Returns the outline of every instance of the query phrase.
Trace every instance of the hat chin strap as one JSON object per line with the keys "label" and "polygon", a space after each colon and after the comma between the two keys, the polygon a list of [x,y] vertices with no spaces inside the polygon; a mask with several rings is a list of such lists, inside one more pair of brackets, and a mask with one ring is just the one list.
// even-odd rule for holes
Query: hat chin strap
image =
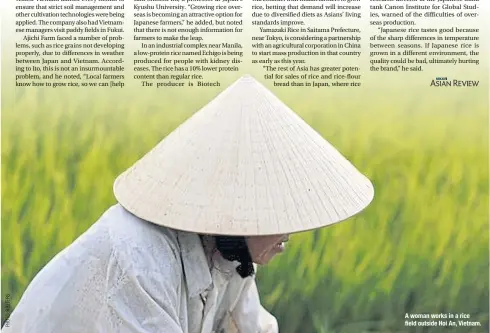
{"label": "hat chin strap", "polygon": [[254,275],[255,271],[253,266],[253,262],[244,236],[223,236],[217,235],[219,236],[215,236],[216,243],[216,247],[223,257],[225,259],[231,261],[238,261],[240,264],[236,269],[239,275],[244,278]]}

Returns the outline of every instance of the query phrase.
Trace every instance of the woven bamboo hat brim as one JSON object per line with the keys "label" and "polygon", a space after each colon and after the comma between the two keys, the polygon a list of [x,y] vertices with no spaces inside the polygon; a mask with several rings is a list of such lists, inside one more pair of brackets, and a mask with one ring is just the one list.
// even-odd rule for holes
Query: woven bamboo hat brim
{"label": "woven bamboo hat brim", "polygon": [[247,75],[240,78],[175,130],[131,167],[117,178],[114,184],[114,194],[119,203],[131,213],[147,221],[174,229],[205,234],[250,236],[294,233],[324,227],[349,218],[363,210],[373,200],[374,190],[370,181],[333,147],[305,122],[258,81]]}

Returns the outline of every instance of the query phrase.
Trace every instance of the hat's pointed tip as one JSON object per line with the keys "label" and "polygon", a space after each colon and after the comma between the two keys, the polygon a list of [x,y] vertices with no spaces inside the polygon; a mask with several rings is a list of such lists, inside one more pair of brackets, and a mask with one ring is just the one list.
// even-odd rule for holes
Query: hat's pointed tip
{"label": "hat's pointed tip", "polygon": [[239,81],[243,81],[248,82],[252,81],[257,82],[257,81],[252,75],[248,74],[245,74],[241,76],[238,80]]}
{"label": "hat's pointed tip", "polygon": [[256,78],[249,74],[244,74],[237,79],[229,86],[229,90],[242,89],[249,89],[252,87],[262,86],[258,80]]}
{"label": "hat's pointed tip", "polygon": [[262,83],[253,76],[254,75],[248,74],[244,74],[238,78],[232,86],[239,87],[254,87],[254,89],[263,89],[265,88]]}

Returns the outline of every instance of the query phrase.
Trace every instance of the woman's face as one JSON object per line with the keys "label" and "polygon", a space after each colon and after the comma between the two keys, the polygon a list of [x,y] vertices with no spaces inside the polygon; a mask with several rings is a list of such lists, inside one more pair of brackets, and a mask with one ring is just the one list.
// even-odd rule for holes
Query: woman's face
{"label": "woman's face", "polygon": [[274,235],[270,236],[257,236],[247,237],[246,240],[251,257],[253,262],[257,264],[262,265],[267,264],[275,255],[284,251],[285,247],[285,242],[287,242],[289,238],[289,235]]}

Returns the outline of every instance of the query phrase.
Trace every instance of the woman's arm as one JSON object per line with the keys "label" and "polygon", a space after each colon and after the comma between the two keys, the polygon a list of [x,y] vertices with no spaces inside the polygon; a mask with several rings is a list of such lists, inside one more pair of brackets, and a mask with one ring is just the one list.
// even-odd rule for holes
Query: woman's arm
{"label": "woman's arm", "polygon": [[231,316],[237,333],[253,333],[257,332],[264,333],[278,333],[279,331],[278,324],[276,318],[263,307],[261,303],[255,279],[252,277],[248,277],[237,301],[237,302],[232,311]]}
{"label": "woman's arm", "polygon": [[134,333],[185,333],[182,328],[179,319],[181,299],[182,281],[183,277],[179,260],[170,244],[162,241],[156,249],[141,246],[137,248],[133,245],[120,248],[114,258],[115,263],[113,271],[110,275],[115,276],[111,280],[116,281],[107,292],[107,310],[105,314],[108,318],[99,318],[107,326],[103,332]]}
{"label": "woman's arm", "polygon": [[154,273],[145,271],[143,275],[129,274],[125,275],[122,281],[109,292],[107,301],[108,307],[107,314],[107,318],[100,318],[106,326],[107,332],[156,333],[166,332],[171,333],[184,333],[180,325],[178,311],[179,301],[179,297],[177,289],[172,279],[167,276],[158,276]]}

